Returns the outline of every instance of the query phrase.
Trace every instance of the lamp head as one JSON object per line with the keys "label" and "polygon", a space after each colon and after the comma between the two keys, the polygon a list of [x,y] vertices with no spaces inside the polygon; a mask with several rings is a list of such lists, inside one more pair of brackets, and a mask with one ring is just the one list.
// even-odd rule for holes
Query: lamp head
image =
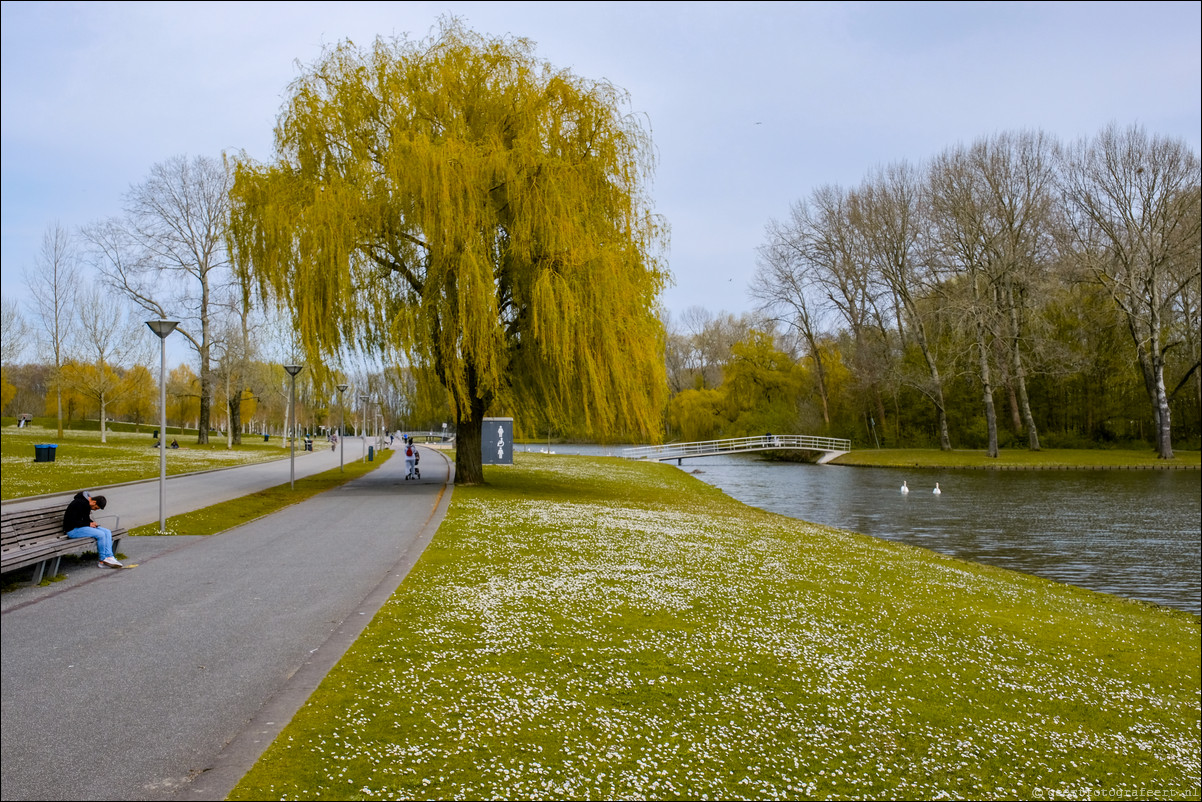
{"label": "lamp head", "polygon": [[303,368],[303,365],[284,365],[284,369],[289,375],[294,376],[298,374]]}
{"label": "lamp head", "polygon": [[179,321],[159,320],[146,321],[147,326],[161,339],[165,339],[179,325]]}

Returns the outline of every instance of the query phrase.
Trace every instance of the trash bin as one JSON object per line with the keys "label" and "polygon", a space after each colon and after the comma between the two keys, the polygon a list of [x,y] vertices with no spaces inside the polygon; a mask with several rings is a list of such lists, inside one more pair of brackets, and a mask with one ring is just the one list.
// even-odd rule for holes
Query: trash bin
{"label": "trash bin", "polygon": [[374,446],[368,446],[368,461],[374,461]]}
{"label": "trash bin", "polygon": [[304,442],[304,451],[309,452],[313,452],[313,441],[307,437]]}
{"label": "trash bin", "polygon": [[268,442],[270,438],[270,434],[264,434],[263,436],[263,440],[264,442]]}
{"label": "trash bin", "polygon": [[56,444],[35,444],[35,462],[54,462],[57,446]]}

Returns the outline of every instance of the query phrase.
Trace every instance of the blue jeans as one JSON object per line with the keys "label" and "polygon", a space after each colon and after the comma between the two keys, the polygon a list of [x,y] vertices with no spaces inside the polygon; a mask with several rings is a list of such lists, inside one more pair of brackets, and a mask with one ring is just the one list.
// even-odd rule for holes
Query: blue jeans
{"label": "blue jeans", "polygon": [[99,526],[78,527],[66,533],[68,538],[77,538],[90,537],[96,539],[99,559],[103,560],[114,556],[112,545],[112,534],[110,530]]}

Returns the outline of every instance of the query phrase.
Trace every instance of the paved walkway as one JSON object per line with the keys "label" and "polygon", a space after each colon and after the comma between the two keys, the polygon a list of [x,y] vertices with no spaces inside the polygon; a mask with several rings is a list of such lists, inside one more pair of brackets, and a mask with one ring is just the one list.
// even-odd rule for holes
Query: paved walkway
{"label": "paved walkway", "polygon": [[[68,581],[5,593],[2,615],[2,705],[0,798],[8,799],[223,799],[401,583],[435,532],[449,504],[453,466],[439,451],[422,449],[423,481],[404,482],[404,461],[399,454],[364,477],[236,529],[215,536],[127,538],[121,548],[137,569],[113,572],[85,562]],[[258,465],[174,479],[169,491],[170,514],[189,508],[183,498],[208,498],[215,484],[249,492]],[[127,527],[159,519],[156,481],[149,521],[125,488],[108,489],[109,505]],[[304,462],[321,471],[321,451],[297,459],[298,478]],[[285,460],[264,485],[278,485],[280,466],[287,482],[288,464]]]}

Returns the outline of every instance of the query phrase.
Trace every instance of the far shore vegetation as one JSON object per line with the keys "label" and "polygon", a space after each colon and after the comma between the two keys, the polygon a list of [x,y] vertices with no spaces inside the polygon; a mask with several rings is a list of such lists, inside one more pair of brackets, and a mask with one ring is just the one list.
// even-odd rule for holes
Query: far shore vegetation
{"label": "far shore vegetation", "polygon": [[1199,786],[1199,617],[751,509],[672,466],[616,459],[518,453],[513,467],[488,467],[485,485],[457,488],[447,517],[411,574],[232,794],[230,799],[675,798],[1098,798],[1155,788],[1195,797]]}
{"label": "far shore vegetation", "polygon": [[989,457],[985,450],[893,449],[856,449],[832,460],[833,464],[853,466],[956,469],[961,468],[1029,469],[1076,468],[1197,468],[1202,466],[1202,452],[1177,449],[1171,459],[1161,459],[1152,449],[1136,449],[1062,448],[1033,451],[1019,448],[1002,450],[997,457]]}

